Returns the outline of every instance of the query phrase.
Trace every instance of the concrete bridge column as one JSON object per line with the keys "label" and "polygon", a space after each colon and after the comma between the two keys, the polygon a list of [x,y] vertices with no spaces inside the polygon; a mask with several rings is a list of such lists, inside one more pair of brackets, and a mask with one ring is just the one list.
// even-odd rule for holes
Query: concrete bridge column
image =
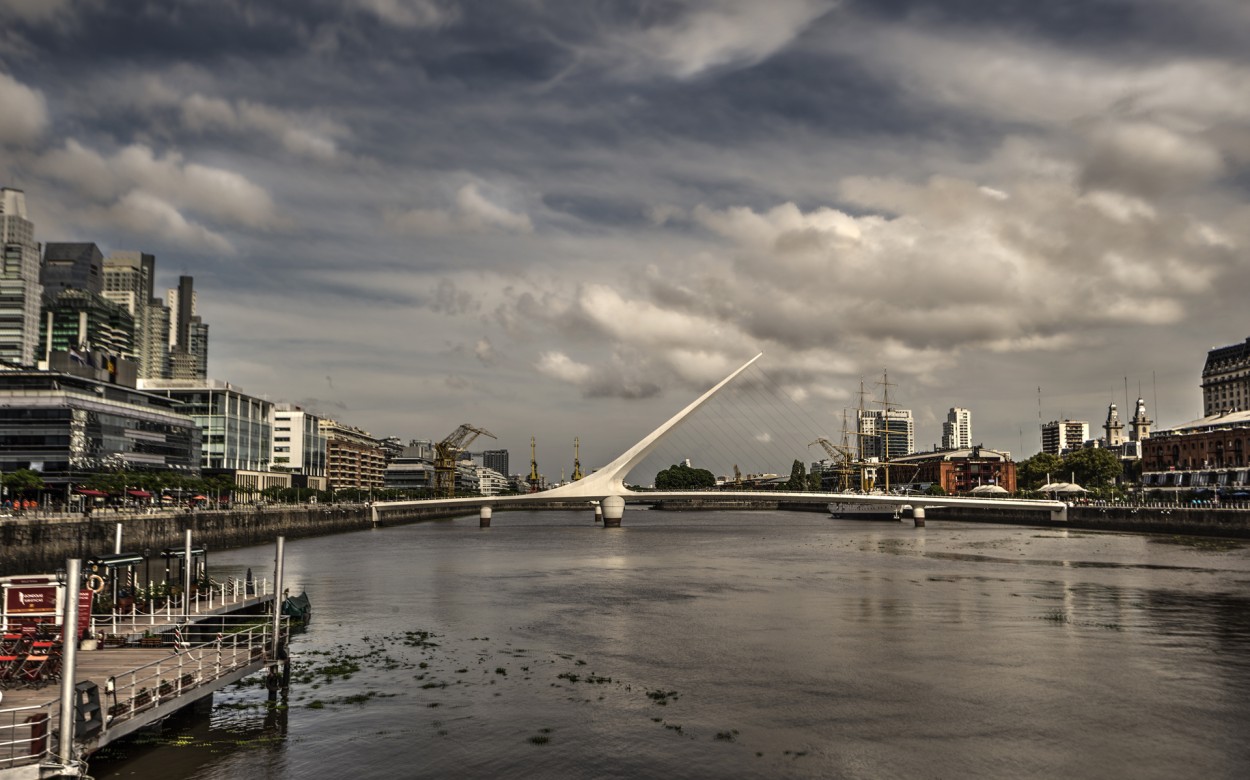
{"label": "concrete bridge column", "polygon": [[491,526],[492,512],[492,507],[488,505],[484,505],[480,507],[479,514],[479,524],[480,528],[488,528]]}
{"label": "concrete bridge column", "polygon": [[925,508],[921,506],[918,506],[913,509],[913,515],[914,527],[925,527]]}
{"label": "concrete bridge column", "polygon": [[605,528],[616,527],[620,527],[625,505],[625,501],[623,497],[618,495],[606,496],[600,503],[603,523]]}
{"label": "concrete bridge column", "polygon": [[595,502],[594,507],[594,523],[603,523],[603,512],[601,504],[599,502]]}

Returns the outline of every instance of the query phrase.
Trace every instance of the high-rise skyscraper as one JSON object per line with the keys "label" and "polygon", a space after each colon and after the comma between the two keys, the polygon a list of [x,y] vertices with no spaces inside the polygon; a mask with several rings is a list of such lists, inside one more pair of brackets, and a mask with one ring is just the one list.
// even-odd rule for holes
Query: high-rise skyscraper
{"label": "high-rise skyscraper", "polygon": [[861,458],[877,458],[886,460],[890,458],[909,454],[915,451],[914,421],[911,409],[901,409],[879,410],[859,410],[857,426]]}
{"label": "high-rise skyscraper", "polygon": [[39,248],[34,239],[34,225],[27,216],[24,191],[0,187],[0,359],[26,366],[32,366],[36,360],[42,299],[42,287],[40,280]]}
{"label": "high-rise skyscraper", "polygon": [[169,372],[170,324],[169,310],[160,299],[154,297],[155,259],[153,255],[139,252],[113,252],[104,261],[104,297],[129,310],[135,321],[135,351],[138,363],[138,374],[141,378],[154,379],[167,377]]}
{"label": "high-rise skyscraper", "polygon": [[133,360],[135,356],[134,346],[135,326],[134,319],[125,308],[105,298],[100,294],[79,288],[67,288],[55,295],[45,295],[40,335],[42,340],[40,359],[50,359],[50,352],[66,352],[75,354],[89,350],[101,352],[109,358],[124,358]]}
{"label": "high-rise skyscraper", "polygon": [[957,407],[951,407],[948,413],[947,421],[943,423],[942,450],[953,450],[970,448],[972,444],[971,427],[971,414],[968,409]]}
{"label": "high-rise skyscraper", "polygon": [[506,477],[509,476],[509,451],[506,449],[484,450],[482,454],[483,467],[491,469]]}
{"label": "high-rise skyscraper", "polygon": [[103,293],[103,255],[96,243],[88,242],[67,243],[63,242],[49,242],[44,245],[40,276],[44,294],[53,297],[68,289],[86,290],[96,294]]}
{"label": "high-rise skyscraper", "polygon": [[1080,448],[1089,437],[1089,425],[1087,421],[1065,420],[1059,421],[1051,421],[1041,426],[1042,444],[1042,451],[1054,455],[1062,455],[1068,451]]}
{"label": "high-rise skyscraper", "polygon": [[169,377],[175,379],[207,379],[208,327],[196,313],[196,297],[193,288],[193,277],[180,275],[178,288],[169,289],[167,295],[170,317]]}

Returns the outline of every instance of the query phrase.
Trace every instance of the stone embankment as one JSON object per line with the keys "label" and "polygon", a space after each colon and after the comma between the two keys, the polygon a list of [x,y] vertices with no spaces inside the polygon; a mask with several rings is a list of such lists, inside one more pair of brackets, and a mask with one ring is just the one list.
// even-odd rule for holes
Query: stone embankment
{"label": "stone embankment", "polygon": [[1234,509],[1203,507],[1145,506],[1111,506],[1074,506],[1069,508],[1067,522],[1052,521],[1045,511],[1024,511],[1002,512],[991,509],[930,507],[926,511],[929,520],[951,520],[1127,532],[1241,538],[1250,538],[1250,509]]}
{"label": "stone embankment", "polygon": [[[191,528],[193,543],[211,551],[268,544],[281,535],[289,539],[364,530],[373,527],[372,509],[366,504],[317,505],[245,507],[215,511],[168,511],[151,514],[99,512],[87,520],[78,515],[35,515],[0,518],[0,576],[53,571],[64,566],[66,558],[86,558],[113,552],[116,524],[123,524],[123,550],[127,552],[153,551],[158,556],[165,548],[181,548],[185,541],[185,530]],[[477,507],[461,508],[411,506],[380,511],[377,525],[386,526],[478,514]],[[592,512],[585,501],[532,503],[515,510],[572,510]],[[496,512],[515,508],[500,504]]]}

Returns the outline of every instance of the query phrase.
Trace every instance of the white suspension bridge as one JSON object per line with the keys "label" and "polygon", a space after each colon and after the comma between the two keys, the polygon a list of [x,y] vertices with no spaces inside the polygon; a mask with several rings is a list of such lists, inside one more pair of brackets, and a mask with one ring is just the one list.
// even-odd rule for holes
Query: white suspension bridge
{"label": "white suspension bridge", "polygon": [[489,526],[494,506],[585,501],[588,507],[597,506],[601,509],[604,527],[620,527],[626,503],[651,502],[669,499],[687,499],[793,501],[890,505],[900,508],[911,506],[917,525],[923,525],[926,507],[965,507],[988,508],[1006,512],[1046,510],[1055,521],[1067,521],[1067,503],[1052,500],[992,499],[949,496],[776,491],[696,491],[632,490],[624,482],[630,471],[647,458],[667,436],[762,357],[762,352],[751,359],[604,467],[577,481],[539,492],[519,495],[378,502],[373,507],[375,524],[389,513],[414,507],[462,507],[467,510],[478,509],[482,527]]}

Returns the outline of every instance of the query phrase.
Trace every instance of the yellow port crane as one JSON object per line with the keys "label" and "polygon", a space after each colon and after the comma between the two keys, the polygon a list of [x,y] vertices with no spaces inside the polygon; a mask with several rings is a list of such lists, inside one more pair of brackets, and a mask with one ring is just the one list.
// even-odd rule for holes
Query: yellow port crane
{"label": "yellow port crane", "polygon": [[581,469],[579,455],[579,438],[575,437],[574,441],[575,455],[573,472],[571,478],[572,481],[576,481],[581,480],[584,476]]}
{"label": "yellow port crane", "polygon": [[854,450],[847,444],[838,445],[834,444],[825,437],[819,437],[807,446],[811,447],[819,444],[836,464],[837,471],[839,476],[839,492],[846,492],[850,490],[851,482],[851,476],[854,472]]}
{"label": "yellow port crane", "polygon": [[480,434],[496,439],[495,435],[484,429],[466,423],[461,425],[452,433],[435,445],[435,496],[442,498],[453,498],[455,494],[456,459]]}
{"label": "yellow port crane", "polygon": [[536,457],[536,438],[531,435],[531,466],[528,481],[531,493],[538,492],[541,482],[541,476],[539,472]]}

